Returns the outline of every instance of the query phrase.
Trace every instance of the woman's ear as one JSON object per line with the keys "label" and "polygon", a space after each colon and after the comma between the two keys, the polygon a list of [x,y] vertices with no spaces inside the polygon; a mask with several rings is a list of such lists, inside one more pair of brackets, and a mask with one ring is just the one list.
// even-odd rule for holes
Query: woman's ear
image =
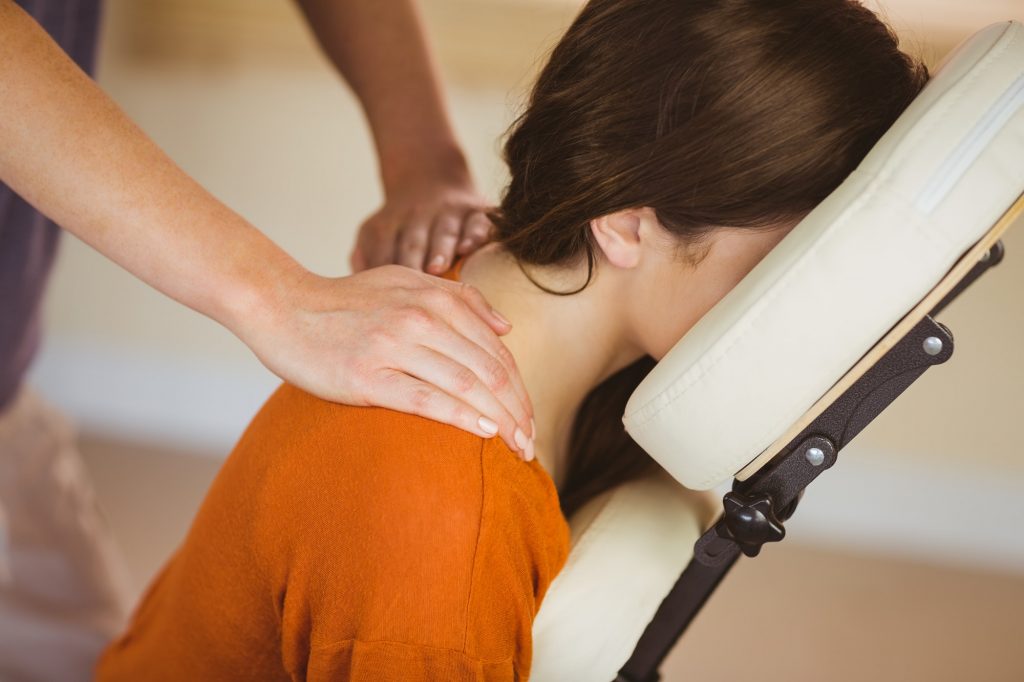
{"label": "woman's ear", "polygon": [[642,250],[641,227],[650,209],[627,209],[591,219],[590,227],[597,242],[606,259],[611,265],[621,268],[634,268],[639,264]]}

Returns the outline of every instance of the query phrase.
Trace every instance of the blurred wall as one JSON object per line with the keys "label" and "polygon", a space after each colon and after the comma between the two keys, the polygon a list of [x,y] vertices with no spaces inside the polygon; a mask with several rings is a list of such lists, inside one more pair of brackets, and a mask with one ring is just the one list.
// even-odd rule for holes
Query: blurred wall
{"label": "blurred wall", "polygon": [[[109,0],[98,81],[184,169],[263,230],[308,267],[322,274],[343,275],[355,229],[380,203],[373,149],[357,104],[315,48],[294,7],[284,0]],[[48,301],[49,338],[33,379],[87,429],[223,455],[276,382],[237,340],[213,323],[165,299],[71,237],[66,239]],[[1024,484],[1024,456],[1016,441],[1015,420],[1024,415],[1024,360],[1019,351],[1024,332],[1024,228],[1007,236],[1008,260],[976,285],[943,316],[957,337],[957,353],[947,366],[931,371],[861,436],[845,458],[884,475],[902,487],[922,476],[944,476],[950,485],[974,480],[978,496],[989,482]],[[569,0],[423,0],[424,11],[446,75],[454,120],[482,189],[495,198],[505,178],[497,155],[498,139],[513,118],[540,60],[579,6]],[[960,39],[993,20],[1024,17],[1021,0],[889,0],[883,9],[910,47],[933,63]]]}

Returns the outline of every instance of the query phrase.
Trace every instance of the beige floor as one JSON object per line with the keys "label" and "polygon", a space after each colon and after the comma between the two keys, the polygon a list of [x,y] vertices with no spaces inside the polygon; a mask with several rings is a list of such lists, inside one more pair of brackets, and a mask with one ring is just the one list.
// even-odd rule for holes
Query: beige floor
{"label": "beige floor", "polygon": [[[701,682],[756,680],[760,682],[847,681],[1024,682],[1024,577],[978,573],[862,555],[843,555],[788,543],[770,547],[756,560],[741,561],[662,668],[665,682],[697,680]],[[187,530],[188,523],[218,466],[215,458],[185,455],[86,438],[82,448],[116,536],[121,543],[138,589],[142,588]]]}

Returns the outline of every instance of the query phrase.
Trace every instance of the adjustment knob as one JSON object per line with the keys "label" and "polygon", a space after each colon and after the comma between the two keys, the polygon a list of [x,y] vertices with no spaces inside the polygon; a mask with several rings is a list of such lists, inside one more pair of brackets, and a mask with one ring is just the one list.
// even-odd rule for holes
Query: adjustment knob
{"label": "adjustment knob", "polygon": [[736,543],[746,556],[753,557],[758,555],[764,543],[781,541],[785,535],[785,528],[776,515],[772,499],[766,493],[748,497],[735,492],[727,492],[724,497],[724,520],[728,537]]}

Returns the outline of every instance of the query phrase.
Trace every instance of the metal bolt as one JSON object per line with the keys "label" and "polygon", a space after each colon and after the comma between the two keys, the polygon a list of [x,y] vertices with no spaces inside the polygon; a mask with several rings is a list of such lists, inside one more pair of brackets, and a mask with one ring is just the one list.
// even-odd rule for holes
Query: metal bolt
{"label": "metal bolt", "polygon": [[817,467],[823,464],[825,459],[825,454],[823,450],[817,447],[811,447],[806,450],[805,455],[808,462],[813,466]]}
{"label": "metal bolt", "polygon": [[942,341],[940,338],[933,336],[928,336],[923,343],[923,349],[925,353],[931,356],[934,356],[938,354],[942,351],[943,345]]}

